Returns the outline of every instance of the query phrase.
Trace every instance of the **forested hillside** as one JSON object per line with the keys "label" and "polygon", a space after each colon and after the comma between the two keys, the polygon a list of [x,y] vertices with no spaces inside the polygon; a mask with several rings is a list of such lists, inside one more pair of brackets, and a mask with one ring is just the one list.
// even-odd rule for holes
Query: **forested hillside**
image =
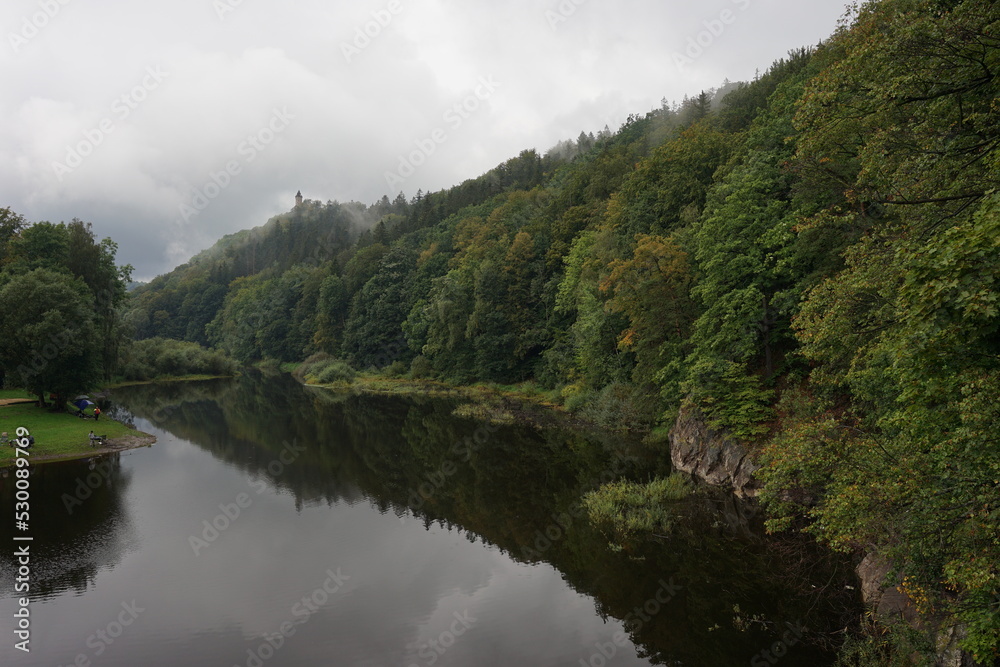
{"label": "forested hillside", "polygon": [[322,351],[359,369],[375,366],[453,381],[533,382],[559,390],[567,405],[618,426],[670,427],[683,405],[750,444],[761,458],[772,529],[804,528],[838,549],[878,552],[896,563],[922,613],[958,617],[968,630],[965,645],[983,662],[996,659],[1000,638],[1000,454],[996,440],[1000,389],[1000,152],[1000,38],[996,3],[970,0],[883,0],[866,3],[824,45],[791,53],[755,80],[632,118],[616,132],[582,137],[543,156],[529,150],[481,177],[449,190],[368,206],[308,203],[256,230],[234,235],[172,273],[136,290],[130,317],[140,337],[169,336],[218,346],[239,359],[297,361]]}

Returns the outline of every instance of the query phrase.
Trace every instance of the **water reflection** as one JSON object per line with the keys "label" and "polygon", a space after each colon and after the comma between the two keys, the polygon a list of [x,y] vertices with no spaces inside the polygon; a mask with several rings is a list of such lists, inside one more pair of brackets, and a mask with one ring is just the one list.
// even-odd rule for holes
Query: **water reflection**
{"label": "water reflection", "polygon": [[[123,500],[131,482],[131,473],[123,469],[120,454],[110,454],[79,462],[57,463],[33,467],[30,477],[31,510],[32,600],[44,601],[68,591],[81,594],[92,586],[99,570],[114,568],[128,552],[139,547],[134,525]],[[3,470],[0,479],[0,508],[14,508],[16,492],[12,470]],[[16,566],[11,550],[3,549],[0,553],[0,581],[12,581]],[[13,545],[13,522],[5,520],[0,523],[0,542]]]}
{"label": "water reflection", "polygon": [[[296,508],[366,502],[400,521],[457,530],[469,540],[494,546],[516,563],[550,563],[576,592],[593,600],[600,617],[622,620],[640,655],[657,664],[744,664],[792,625],[808,627],[812,645],[797,647],[797,664],[823,664],[830,661],[821,641],[843,627],[856,612],[854,596],[844,591],[852,576],[846,564],[822,555],[795,540],[762,540],[758,520],[742,505],[721,493],[697,496],[679,506],[677,527],[668,535],[637,541],[618,551],[579,515],[580,494],[613,474],[640,480],[662,472],[666,456],[611,437],[564,429],[494,428],[454,416],[455,402],[417,398],[405,399],[338,394],[302,388],[286,377],[248,377],[233,381],[139,388],[118,399],[135,414],[213,454],[249,477],[294,496]],[[607,644],[580,647],[583,660]]]}

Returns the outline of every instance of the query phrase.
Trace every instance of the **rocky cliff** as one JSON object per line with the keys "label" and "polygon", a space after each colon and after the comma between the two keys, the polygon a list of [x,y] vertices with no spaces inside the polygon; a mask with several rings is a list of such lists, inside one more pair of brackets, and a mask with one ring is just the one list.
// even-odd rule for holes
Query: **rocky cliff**
{"label": "rocky cliff", "polygon": [[745,447],[733,438],[708,426],[697,412],[688,408],[683,408],[669,436],[672,463],[675,470],[691,474],[709,484],[731,488],[739,498],[754,498],[759,486],[753,476],[758,467],[751,460]]}
{"label": "rocky cliff", "polygon": [[891,563],[874,553],[868,553],[856,568],[864,602],[885,620],[898,619],[915,629],[927,633],[934,643],[936,654],[936,667],[982,667],[967,654],[959,648],[959,642],[966,636],[964,627],[950,623],[946,619],[932,615],[921,615],[914,603],[901,589],[899,576],[889,577],[892,570]]}
{"label": "rocky cliff", "polygon": [[[675,470],[688,473],[710,485],[730,488],[737,497],[747,499],[756,497],[759,485],[754,476],[759,467],[751,459],[745,446],[727,434],[710,428],[695,410],[685,407],[681,411],[677,420],[669,435],[671,460]],[[883,618],[898,618],[912,627],[928,633],[936,643],[937,654],[936,667],[978,667],[973,660],[957,646],[964,633],[963,628],[942,623],[942,619],[929,619],[921,616],[910,598],[900,590],[899,581],[886,583],[891,567],[888,562],[870,552],[858,566],[857,573],[865,603]]]}

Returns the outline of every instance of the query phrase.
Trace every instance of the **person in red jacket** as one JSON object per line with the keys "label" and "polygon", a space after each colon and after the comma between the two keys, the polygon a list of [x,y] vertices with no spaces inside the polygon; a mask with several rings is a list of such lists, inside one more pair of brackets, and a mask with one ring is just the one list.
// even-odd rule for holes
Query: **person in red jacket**
{"label": "person in red jacket", "polygon": [[99,420],[99,417],[101,413],[101,411],[99,407],[95,407],[94,411],[94,415],[95,421]]}

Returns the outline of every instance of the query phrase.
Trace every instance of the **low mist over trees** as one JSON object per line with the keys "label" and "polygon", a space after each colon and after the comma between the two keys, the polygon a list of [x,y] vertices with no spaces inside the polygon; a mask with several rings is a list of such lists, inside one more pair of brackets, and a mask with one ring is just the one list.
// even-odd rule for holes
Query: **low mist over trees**
{"label": "low mist over trees", "polygon": [[[528,150],[484,175],[442,192],[383,200],[373,206],[309,202],[257,229],[233,235],[170,274],[136,290],[128,319],[140,338],[159,336],[218,346],[241,361],[299,361],[319,352],[361,368],[387,366],[453,381],[534,382],[560,391],[567,405],[610,419],[627,411],[649,427],[669,427],[682,407],[752,444],[762,461],[772,528],[802,527],[836,548],[876,551],[896,562],[911,594],[933,611],[964,622],[967,646],[981,661],[995,660],[1000,642],[1000,493],[996,434],[1000,385],[1000,193],[997,6],[975,1],[882,0],[867,3],[823,45],[791,53],[756,79],[630,118],[618,131],[582,136],[543,155]],[[59,243],[43,227],[28,238],[40,248]]]}

